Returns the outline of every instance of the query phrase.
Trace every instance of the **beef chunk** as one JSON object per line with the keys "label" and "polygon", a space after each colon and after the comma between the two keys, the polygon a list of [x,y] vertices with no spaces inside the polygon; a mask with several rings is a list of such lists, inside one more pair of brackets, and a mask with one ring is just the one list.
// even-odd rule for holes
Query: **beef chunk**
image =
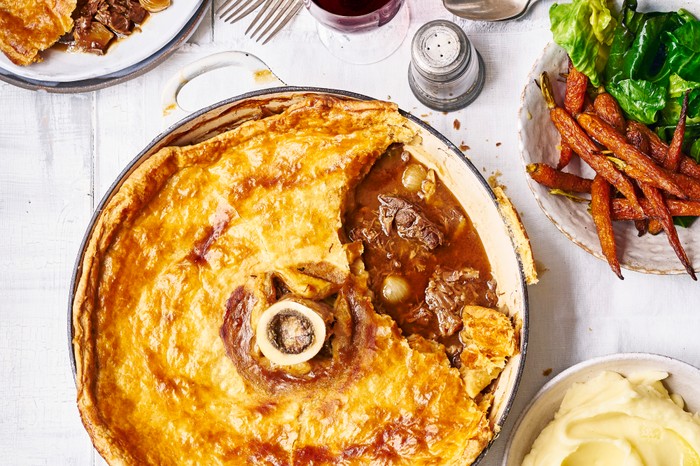
{"label": "beef chunk", "polygon": [[431,250],[442,244],[444,237],[443,233],[439,229],[436,224],[427,219],[419,207],[399,197],[384,195],[379,195],[378,199],[380,203],[379,210],[379,220],[384,234],[388,236],[394,227],[401,238],[412,240],[417,240]]}
{"label": "beef chunk", "polygon": [[116,33],[122,35],[126,35],[130,34],[134,24],[129,20],[130,4],[128,1],[114,0],[108,0],[101,4],[95,16],[95,20],[100,22]]}
{"label": "beef chunk", "polygon": [[73,35],[74,41],[74,47],[82,51],[99,54],[103,54],[107,48],[109,43],[114,36],[112,32],[100,22],[93,21],[88,17],[82,17],[75,21]]}
{"label": "beef chunk", "polygon": [[366,221],[361,222],[360,225],[352,229],[349,233],[349,237],[351,241],[364,241],[370,244],[374,244],[379,235],[378,231],[373,227],[371,219]]}
{"label": "beef chunk", "polygon": [[463,323],[461,318],[456,312],[441,308],[433,309],[438,322],[438,327],[441,336],[445,337],[450,336],[461,330]]}
{"label": "beef chunk", "polygon": [[435,316],[427,307],[424,303],[420,305],[405,312],[405,318],[406,322],[422,327],[427,328],[429,327],[432,320]]}
{"label": "beef chunk", "polygon": [[459,270],[451,270],[438,267],[431,276],[425,292],[425,302],[429,310],[436,316],[441,336],[449,336],[460,330],[462,326],[461,310],[466,305],[476,301],[479,293],[479,273],[476,269],[467,268]]}
{"label": "beef chunk", "polygon": [[102,4],[103,4],[105,0],[87,0],[77,9],[79,17],[84,18],[82,17],[91,19],[97,12]]}
{"label": "beef chunk", "polygon": [[127,35],[131,33],[132,24],[126,16],[121,13],[108,8],[101,8],[95,16],[95,20],[96,20],[110,28],[114,32],[121,35]]}
{"label": "beef chunk", "polygon": [[115,34],[122,36],[131,35],[135,24],[141,24],[149,13],[135,0],[83,0],[78,2],[78,6],[74,15],[74,29],[71,36],[73,41],[73,45],[76,49],[88,52],[100,54],[105,53]]}
{"label": "beef chunk", "polygon": [[130,1],[130,7],[128,13],[128,18],[133,22],[137,24],[141,24],[146,18],[149,12],[144,8],[143,8],[139,2],[135,1]]}

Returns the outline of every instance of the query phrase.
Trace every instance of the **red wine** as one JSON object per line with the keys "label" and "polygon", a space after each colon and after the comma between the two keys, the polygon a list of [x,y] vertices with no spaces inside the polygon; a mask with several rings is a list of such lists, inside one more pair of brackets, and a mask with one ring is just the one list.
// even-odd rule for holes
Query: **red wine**
{"label": "red wine", "polygon": [[314,3],[324,10],[330,13],[341,16],[362,16],[377,11],[392,0],[313,0]]}

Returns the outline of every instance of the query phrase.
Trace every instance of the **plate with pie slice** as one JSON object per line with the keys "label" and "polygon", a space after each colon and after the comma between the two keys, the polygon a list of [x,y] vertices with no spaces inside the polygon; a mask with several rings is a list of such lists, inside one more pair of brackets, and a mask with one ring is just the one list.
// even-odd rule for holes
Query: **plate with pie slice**
{"label": "plate with pie slice", "polygon": [[[0,6],[0,23],[21,22],[17,28],[4,27],[0,40],[0,71],[0,80],[29,89],[43,89],[51,92],[66,93],[91,91],[131,79],[152,69],[170,55],[189,38],[201,21],[210,4],[202,0],[191,2],[175,0],[164,10],[149,13],[133,0],[116,0],[112,2],[80,2],[76,5],[68,2],[60,2],[70,14],[57,15],[47,7],[39,8],[42,2],[30,2],[37,11],[29,11],[29,7],[17,7],[14,3]],[[37,15],[45,15],[45,21],[55,26],[41,29],[35,25]],[[79,13],[92,4],[109,5],[94,13]],[[121,4],[124,11],[121,15],[116,13]],[[33,27],[31,35],[25,32]]]}

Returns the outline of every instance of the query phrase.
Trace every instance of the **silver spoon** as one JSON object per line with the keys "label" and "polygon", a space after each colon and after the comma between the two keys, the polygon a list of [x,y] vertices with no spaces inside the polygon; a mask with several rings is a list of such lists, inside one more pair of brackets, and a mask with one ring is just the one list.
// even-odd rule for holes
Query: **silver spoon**
{"label": "silver spoon", "polygon": [[444,6],[452,13],[460,17],[472,20],[489,21],[502,21],[515,19],[525,14],[530,6],[538,1],[536,0],[443,0]]}

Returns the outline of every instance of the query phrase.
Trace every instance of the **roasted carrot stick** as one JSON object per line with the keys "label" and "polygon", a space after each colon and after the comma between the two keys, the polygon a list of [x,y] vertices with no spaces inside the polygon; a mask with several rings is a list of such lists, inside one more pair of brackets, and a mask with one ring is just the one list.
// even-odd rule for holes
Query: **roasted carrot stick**
{"label": "roasted carrot stick", "polygon": [[[658,137],[658,135],[641,123],[634,121],[628,121],[628,127],[632,127],[643,133],[649,138],[651,149],[649,155],[657,161],[658,163],[663,164],[668,153],[669,146]],[[679,172],[694,178],[700,179],[700,164],[696,163],[693,159],[681,154]]]}
{"label": "roasted carrot stick", "polygon": [[700,179],[700,164],[697,163],[692,159],[686,156],[681,158],[680,167],[679,171],[683,174],[692,177],[696,179]]}
{"label": "roasted carrot stick", "polygon": [[646,135],[650,143],[650,150],[649,155],[658,163],[663,164],[663,163],[668,152],[668,145],[663,141],[660,138],[656,133],[643,124],[633,120],[628,121],[628,129],[632,129],[638,131],[643,134]]}
{"label": "roasted carrot stick", "polygon": [[619,133],[612,127],[596,115],[582,113],[578,117],[578,121],[590,136],[600,142],[613,152],[616,156],[638,169],[643,171],[647,176],[651,184],[681,198],[686,198],[686,196],[678,185],[665,173],[647,156],[626,141],[625,136]]}
{"label": "roasted carrot stick", "polygon": [[[656,235],[663,231],[663,227],[661,223],[657,218],[653,218],[653,209],[648,203],[643,205],[648,217],[652,217],[642,220],[635,220],[634,223],[640,237],[648,233],[654,235]],[[631,126],[626,127],[626,137],[627,141],[644,154],[649,154],[650,148],[649,138],[645,134]],[[647,188],[651,190],[656,188]]]}
{"label": "roasted carrot stick", "polygon": [[611,162],[601,155],[597,154],[598,149],[594,142],[590,139],[572,117],[561,108],[555,108],[551,110],[550,116],[552,120],[564,139],[580,157],[598,173],[602,175],[606,180],[614,186],[628,199],[634,204],[638,204],[638,202],[634,187],[630,181],[619,172]]}
{"label": "roasted carrot stick", "polygon": [[[679,120],[666,156],[663,161],[663,166],[671,172],[675,173],[679,171],[682,157],[681,149],[685,133],[685,128],[687,109],[689,91],[686,91],[684,97]],[[660,219],[653,219],[649,221],[648,232],[655,235],[664,230],[664,227]]]}
{"label": "roasted carrot stick", "polygon": [[680,167],[681,157],[681,150],[683,141],[685,134],[687,107],[690,90],[685,93],[678,123],[674,132],[671,143],[669,147],[668,154],[664,162],[664,167],[674,172],[678,171]]}
{"label": "roasted carrot stick", "polygon": [[598,147],[578,124],[575,119],[564,110],[555,104],[550,83],[547,73],[542,73],[540,81],[540,87],[546,102],[550,110],[550,117],[563,139],[582,159],[626,197],[641,214],[643,212],[639,203],[634,187],[629,179],[619,172],[607,158],[597,153]]}
{"label": "roasted carrot stick", "polygon": [[[634,225],[638,232],[638,237],[644,236],[644,235],[648,233],[649,224],[649,220],[647,219],[634,219]],[[618,220],[618,219],[613,217],[613,220]]]}
{"label": "roasted carrot stick", "polygon": [[[666,199],[665,201],[672,216],[700,216],[700,201],[677,200],[673,199]],[[613,199],[612,204],[612,216],[613,220],[641,220],[643,219],[631,206],[628,200],[624,199]],[[648,199],[640,199],[641,205],[646,209],[652,209]]]}
{"label": "roasted carrot stick", "polygon": [[560,170],[567,166],[570,162],[573,157],[574,152],[571,148],[566,142],[562,141],[560,153],[559,160],[557,164],[556,170]]}
{"label": "roasted carrot stick", "polygon": [[591,191],[591,212],[598,234],[603,254],[606,258],[611,268],[622,281],[624,278],[621,273],[614,236],[611,213],[611,188],[609,183],[598,173],[592,182]]}
{"label": "roasted carrot stick", "polygon": [[654,219],[649,219],[648,227],[647,229],[648,233],[655,236],[656,235],[660,234],[664,229],[663,225],[659,219],[653,218]]}
{"label": "roasted carrot stick", "polygon": [[527,165],[526,169],[533,180],[546,187],[554,189],[558,189],[569,192],[587,193],[591,193],[591,184],[592,180],[583,178],[573,174],[561,172],[546,164],[542,163],[535,163]]}
{"label": "roasted carrot stick", "polygon": [[[648,137],[640,131],[629,126],[626,127],[626,138],[628,142],[645,154],[649,154],[650,150],[650,145]],[[658,224],[658,220],[638,219],[633,221],[636,229],[637,229],[639,238],[649,232],[650,221]]]}
{"label": "roasted carrot stick", "polygon": [[627,125],[621,108],[616,100],[610,94],[603,92],[596,97],[593,104],[594,106],[595,112],[600,118],[611,126],[621,134],[625,134],[626,127]]}
{"label": "roasted carrot stick", "polygon": [[566,84],[564,107],[572,116],[575,116],[582,111],[584,105],[588,83],[588,77],[571,66],[567,77]]}
{"label": "roasted carrot stick", "polygon": [[672,173],[671,176],[675,183],[679,185],[683,191],[687,194],[687,199],[700,200],[700,180],[681,174]]}
{"label": "roasted carrot stick", "polygon": [[[700,180],[678,173],[673,173],[666,170],[662,169],[666,176],[673,180],[674,183],[679,186],[684,193],[683,198],[694,200],[700,200]],[[630,164],[625,164],[621,169],[629,176],[643,183],[652,184],[652,179],[646,173]]]}
{"label": "roasted carrot stick", "polygon": [[638,149],[643,153],[649,155],[651,151],[651,147],[649,139],[647,135],[639,130],[635,128],[630,124],[626,130],[626,138],[628,142]]}
{"label": "roasted carrot stick", "polygon": [[669,242],[684,267],[693,280],[697,280],[693,267],[688,258],[680,241],[669,209],[666,205],[663,197],[661,193],[658,189],[651,186],[646,183],[639,183],[644,194],[649,201],[651,207],[649,211],[654,217],[658,219],[666,233]]}
{"label": "roasted carrot stick", "polygon": [[584,102],[584,106],[582,112],[589,113],[595,113],[595,109],[594,108],[593,103],[589,97],[587,95]]}
{"label": "roasted carrot stick", "polygon": [[[576,115],[582,111],[586,95],[586,91],[588,84],[588,77],[574,68],[569,60],[569,71],[567,76],[565,94],[564,109],[572,115]],[[573,155],[573,150],[566,142],[562,142],[559,161],[557,165],[557,170],[561,170],[568,165]]]}

